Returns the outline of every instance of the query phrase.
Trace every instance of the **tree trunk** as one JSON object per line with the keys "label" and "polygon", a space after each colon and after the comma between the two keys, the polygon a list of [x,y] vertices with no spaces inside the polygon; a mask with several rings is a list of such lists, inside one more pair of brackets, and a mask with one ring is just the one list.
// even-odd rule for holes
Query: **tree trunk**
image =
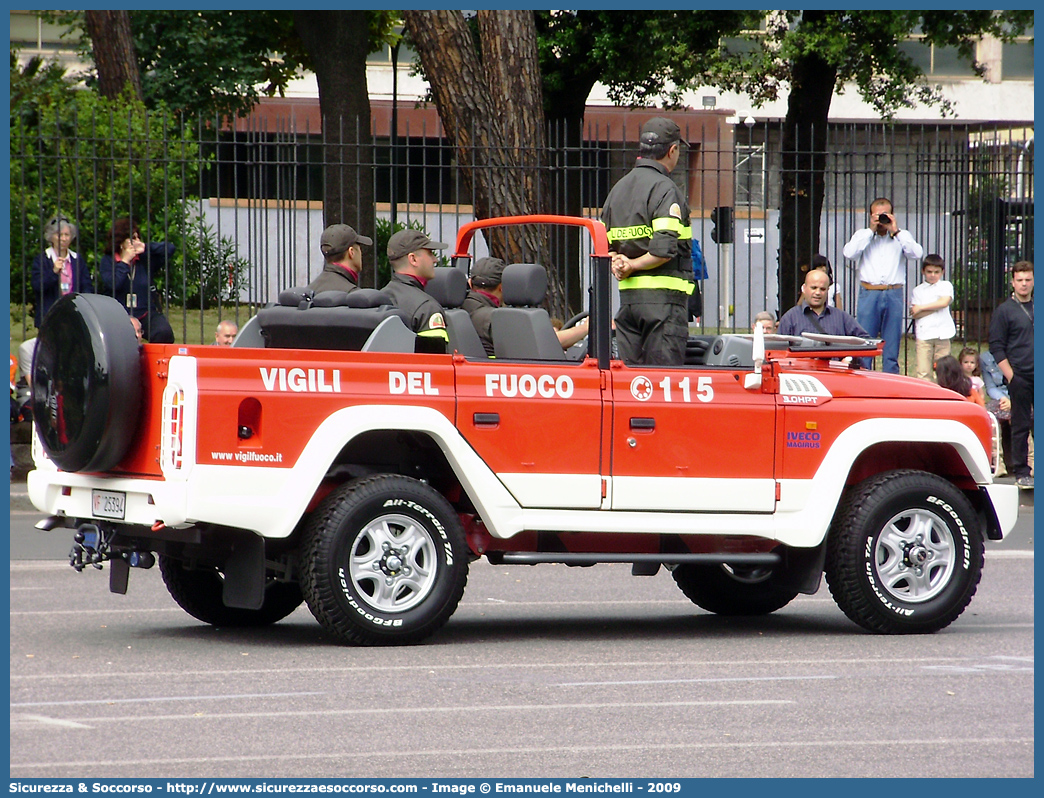
{"label": "tree trunk", "polygon": [[[782,134],[781,159],[780,243],[778,280],[780,314],[795,304],[803,277],[800,267],[811,263],[811,256],[819,251],[821,217],[824,195],[828,114],[836,78],[836,70],[817,54],[806,54],[795,60],[792,70],[792,82]],[[838,274],[839,264],[834,264],[834,271]],[[817,12],[806,12],[806,17]]]}
{"label": "tree trunk", "polygon": [[[312,59],[317,80],[322,126],[324,181],[324,225],[343,223],[353,227],[363,235],[373,237],[375,223],[374,192],[374,160],[371,127],[371,117],[366,76],[366,58],[370,48],[368,15],[366,11],[294,11],[295,27]],[[367,266],[375,275],[375,256]]]}
{"label": "tree trunk", "polygon": [[[535,29],[532,11],[478,11],[476,20],[479,32],[481,53],[476,49],[471,30],[461,11],[407,11],[403,12],[414,48],[419,56],[446,133],[455,146],[466,188],[471,191],[476,218],[551,212],[546,184],[546,146]],[[538,261],[550,267],[547,229],[526,227],[496,230],[485,236],[491,253],[509,262]],[[567,306],[555,268],[549,268],[550,306],[556,310]]]}
{"label": "tree trunk", "polygon": [[129,11],[89,10],[85,13],[85,28],[91,40],[94,60],[98,75],[98,87],[102,96],[111,99],[117,98],[128,84],[138,100],[143,100],[142,86],[131,33]]}

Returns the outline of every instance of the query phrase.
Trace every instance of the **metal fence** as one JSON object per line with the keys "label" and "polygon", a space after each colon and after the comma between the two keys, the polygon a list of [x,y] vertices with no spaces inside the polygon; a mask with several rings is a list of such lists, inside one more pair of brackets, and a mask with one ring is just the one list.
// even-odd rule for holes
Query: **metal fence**
{"label": "metal fence", "polygon": [[[241,319],[274,298],[282,288],[307,283],[322,268],[317,243],[324,225],[323,202],[329,180],[370,181],[375,213],[374,251],[365,253],[364,284],[380,286],[386,266],[382,248],[394,224],[419,226],[435,239],[452,243],[458,226],[474,217],[478,198],[468,172],[491,168],[490,151],[475,147],[460,151],[446,140],[440,127],[401,127],[395,139],[374,137],[372,144],[356,145],[324,132],[296,128],[290,121],[238,123],[235,129],[185,126],[170,119],[82,119],[74,117],[11,129],[11,303],[29,306],[34,300],[28,266],[43,247],[42,225],[58,210],[80,223],[76,249],[96,269],[112,219],[133,214],[150,240],[169,240],[178,247],[170,269],[155,277],[177,335],[184,341],[190,310],[217,306],[223,315]],[[953,308],[960,340],[985,341],[990,312],[1009,292],[1005,270],[1018,260],[1033,258],[1033,127],[941,124],[937,125],[830,125],[823,154],[823,202],[818,239],[804,249],[825,254],[834,265],[843,306],[853,312],[858,281],[840,251],[854,231],[866,225],[869,203],[877,196],[891,197],[899,222],[926,250],[942,254],[957,294]],[[794,299],[778,297],[782,127],[777,123],[733,126],[720,122],[682,127],[690,146],[673,177],[691,196],[693,235],[700,240],[710,276],[703,284],[705,307],[699,323],[709,329],[748,329],[755,313],[788,307]],[[522,158],[515,173],[496,175],[500,181],[535,180],[535,212],[597,215],[610,186],[632,166],[638,123],[588,125],[578,145],[562,130],[549,130],[549,148],[538,158]],[[563,290],[548,300],[552,315],[567,317],[583,303],[586,262],[584,243],[564,235],[548,239],[546,251],[529,254],[551,268]],[[734,237],[713,242],[711,210],[724,207],[734,210]],[[908,290],[920,280],[920,264],[910,262],[907,275]],[[476,256],[487,254],[487,242],[478,240]],[[33,335],[31,315],[27,316],[25,335]],[[357,218],[334,219],[358,226]]]}

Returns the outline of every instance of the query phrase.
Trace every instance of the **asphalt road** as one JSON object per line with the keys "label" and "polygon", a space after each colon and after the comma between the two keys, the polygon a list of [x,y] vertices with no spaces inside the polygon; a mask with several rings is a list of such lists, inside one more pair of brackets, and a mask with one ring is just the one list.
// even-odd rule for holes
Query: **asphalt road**
{"label": "asphalt road", "polygon": [[[463,602],[447,626],[427,644],[397,649],[346,648],[333,644],[304,607],[274,626],[254,631],[214,629],[186,616],[167,596],[157,570],[133,571],[127,596],[109,594],[107,571],[78,574],[58,560],[14,558],[11,564],[11,777],[710,777],[761,776],[990,777],[1034,775],[1033,547],[1032,508],[1027,509],[1014,536],[988,547],[985,572],[973,604],[949,629],[929,636],[885,637],[863,633],[836,608],[825,587],[768,617],[739,620],[709,615],[688,602],[666,574],[634,578],[624,564],[582,568],[473,565]],[[20,516],[13,516],[12,554],[41,543]],[[69,539],[47,540],[62,556]]]}

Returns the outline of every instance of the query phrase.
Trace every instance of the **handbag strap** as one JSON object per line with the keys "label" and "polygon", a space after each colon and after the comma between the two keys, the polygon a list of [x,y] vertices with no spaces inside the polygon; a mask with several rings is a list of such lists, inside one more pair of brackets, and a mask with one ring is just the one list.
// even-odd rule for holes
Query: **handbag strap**
{"label": "handbag strap", "polygon": [[818,317],[818,313],[817,315],[813,309],[813,315],[811,318],[812,323],[821,334],[828,335],[830,334],[823,328],[819,322]]}

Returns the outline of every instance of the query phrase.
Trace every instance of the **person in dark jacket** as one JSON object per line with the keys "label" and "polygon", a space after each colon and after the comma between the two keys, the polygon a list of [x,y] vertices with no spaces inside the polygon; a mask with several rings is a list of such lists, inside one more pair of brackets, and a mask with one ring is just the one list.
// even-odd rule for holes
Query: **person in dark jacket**
{"label": "person in dark jacket", "polygon": [[343,224],[334,224],[325,229],[321,237],[320,248],[325,260],[323,270],[307,287],[316,294],[333,290],[349,292],[357,289],[363,266],[361,245],[371,246],[373,242],[371,238],[359,234],[350,226]]}
{"label": "person in dark jacket", "polygon": [[607,229],[613,275],[618,279],[621,306],[616,318],[616,339],[621,358],[629,365],[683,366],[688,330],[688,301],[695,288],[691,254],[691,226],[689,208],[682,192],[670,177],[680,158],[681,135],[679,126],[670,118],[656,117],[646,122],[641,129],[639,156],[633,169],[613,186],[603,207],[602,220]]}
{"label": "person in dark jacket", "polygon": [[100,291],[116,299],[141,323],[144,338],[151,343],[174,343],[174,335],[170,323],[162,313],[154,296],[153,278],[164,271],[175,250],[174,244],[159,242],[147,244],[141,240],[139,230],[128,217],[116,219],[106,238],[104,253],[99,268]]}
{"label": "person in dark jacket", "polygon": [[382,290],[391,297],[393,304],[405,313],[410,320],[409,326],[424,343],[424,352],[444,352],[449,340],[442,306],[424,290],[427,281],[434,277],[437,260],[436,250],[447,248],[447,244],[430,240],[424,232],[413,229],[405,229],[397,232],[390,237],[387,247],[387,255],[393,272],[390,281]]}
{"label": "person in dark jacket", "polygon": [[50,245],[35,257],[31,266],[31,285],[34,292],[34,319],[37,329],[48,310],[62,296],[72,293],[93,293],[93,285],[88,268],[82,257],[70,248],[78,233],[77,226],[66,217],[59,214],[49,220],[43,229],[43,239]]}
{"label": "person in dark jacket", "polygon": [[989,337],[989,348],[1007,383],[1011,403],[1012,465],[1017,484],[1020,488],[1033,489],[1033,478],[1028,460],[1028,440],[1032,430],[1034,402],[1034,331],[1033,264],[1029,261],[1019,261],[1012,268],[1013,295],[998,307],[992,315]]}
{"label": "person in dark jacket", "polygon": [[[503,292],[502,279],[506,264],[501,258],[486,257],[477,260],[472,268],[469,281],[470,289],[461,307],[467,311],[486,352],[489,357],[494,357],[494,346],[492,338],[492,312],[503,304]],[[588,320],[584,319],[569,329],[556,329],[556,334],[563,349],[567,350],[588,334]]]}
{"label": "person in dark jacket", "polygon": [[812,269],[806,273],[802,291],[802,302],[793,306],[782,317],[779,324],[779,334],[799,336],[804,332],[848,336],[869,337],[866,332],[851,315],[840,309],[828,306],[827,300],[831,285],[828,273],[820,269]]}

